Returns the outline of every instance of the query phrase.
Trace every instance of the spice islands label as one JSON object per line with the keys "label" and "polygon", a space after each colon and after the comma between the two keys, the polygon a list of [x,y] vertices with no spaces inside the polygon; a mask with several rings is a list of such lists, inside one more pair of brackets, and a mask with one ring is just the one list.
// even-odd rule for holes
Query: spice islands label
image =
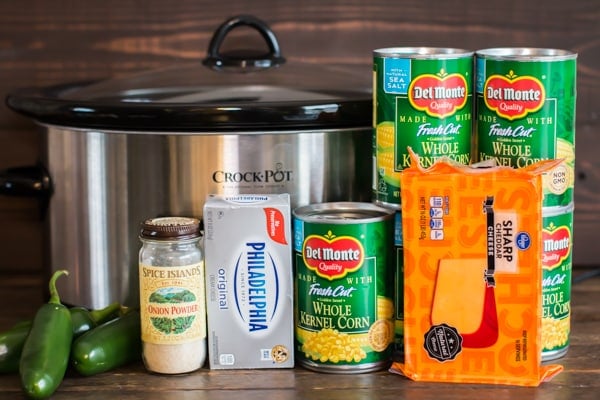
{"label": "spice islands label", "polygon": [[140,264],[140,283],[141,301],[140,307],[142,330],[142,340],[147,343],[162,344],[179,344],[197,340],[206,336],[204,293],[204,280],[203,263],[180,267],[156,267]]}

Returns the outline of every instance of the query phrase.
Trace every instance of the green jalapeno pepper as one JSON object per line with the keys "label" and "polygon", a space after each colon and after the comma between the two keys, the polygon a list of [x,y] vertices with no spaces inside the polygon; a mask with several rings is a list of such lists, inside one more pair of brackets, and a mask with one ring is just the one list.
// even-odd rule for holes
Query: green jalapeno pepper
{"label": "green jalapeno pepper", "polygon": [[46,399],[54,393],[62,381],[67,368],[73,335],[73,329],[71,315],[68,308],[61,304],[59,295],[56,288],[56,279],[64,274],[68,274],[67,270],[58,270],[52,276],[49,283],[50,300],[39,308],[32,322],[31,328],[23,346],[20,361],[19,372],[24,393],[31,399]]}
{"label": "green jalapeno pepper", "polygon": [[2,374],[18,372],[20,358],[23,347],[31,326],[31,320],[18,324],[6,331],[0,333],[0,373]]}
{"label": "green jalapeno pepper", "polygon": [[[17,373],[19,369],[19,362],[24,343],[27,338],[32,322],[30,319],[16,324],[8,330],[0,333],[0,374]],[[118,316],[121,306],[119,303],[113,303],[104,308],[96,310],[89,310],[83,307],[73,307],[68,310],[71,314],[73,328],[73,337],[75,338],[89,330],[105,322]]]}
{"label": "green jalapeno pepper", "polygon": [[121,309],[120,303],[115,302],[102,309],[92,310],[82,307],[73,307],[69,309],[71,315],[73,327],[73,338],[75,339],[93,328],[118,316]]}
{"label": "green jalapeno pepper", "polygon": [[142,349],[141,344],[141,326],[139,310],[133,309],[126,311],[122,316],[100,325],[85,333],[74,341],[71,350],[71,364],[80,374],[87,376],[102,373],[137,360],[141,360]]}

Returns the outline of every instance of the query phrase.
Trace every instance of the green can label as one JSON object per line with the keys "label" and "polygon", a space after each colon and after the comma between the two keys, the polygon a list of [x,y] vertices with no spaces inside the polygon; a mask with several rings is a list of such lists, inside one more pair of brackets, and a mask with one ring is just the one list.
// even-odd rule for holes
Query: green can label
{"label": "green can label", "polygon": [[317,370],[345,372],[362,372],[389,367],[394,341],[394,269],[388,265],[392,258],[391,250],[393,229],[393,214],[372,222],[348,221],[343,220],[333,224],[329,218],[320,222],[306,221],[300,215],[294,219],[296,284],[296,352],[298,361],[306,367]]}
{"label": "green can label", "polygon": [[544,207],[565,206],[573,201],[575,145],[576,55],[565,51],[540,49],[491,49],[476,52],[476,94],[477,157],[479,161],[494,159],[497,164],[517,168],[526,166],[541,160],[563,158],[564,162],[544,177]]}
{"label": "green can label", "polygon": [[408,146],[419,155],[421,164],[425,167],[432,165],[437,159],[446,156],[462,164],[471,163],[472,91],[472,53],[455,49],[431,49],[389,48],[375,51],[373,68],[374,90],[374,183],[373,190],[375,200],[379,203],[395,206],[400,205],[400,172],[410,165]]}
{"label": "green can label", "polygon": [[404,258],[402,219],[401,212],[397,211],[395,215],[394,236],[394,248],[396,272],[395,277],[395,295],[394,299],[395,309],[395,340],[394,359],[399,359],[401,360],[404,353]]}
{"label": "green can label", "polygon": [[543,245],[542,263],[543,271],[542,294],[542,356],[544,360],[555,355],[559,356],[565,353],[569,345],[570,325],[570,313],[572,261],[573,206],[567,207],[557,207],[544,210],[542,235]]}

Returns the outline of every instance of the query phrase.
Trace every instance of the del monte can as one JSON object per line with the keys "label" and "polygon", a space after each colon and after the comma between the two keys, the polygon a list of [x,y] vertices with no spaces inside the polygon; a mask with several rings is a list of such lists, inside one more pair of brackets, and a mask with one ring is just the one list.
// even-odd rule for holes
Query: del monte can
{"label": "del monte can", "polygon": [[476,51],[476,84],[477,154],[478,160],[495,159],[497,164],[518,168],[546,159],[564,159],[564,163],[544,177],[544,194],[543,207],[567,206],[573,199],[575,150],[576,54],[566,50],[526,48],[495,48]]}
{"label": "del monte can", "polygon": [[373,192],[376,203],[389,207],[400,208],[400,174],[410,163],[408,147],[420,156],[420,161],[424,167],[431,166],[439,157],[446,156],[462,164],[471,163],[472,135],[472,88],[473,52],[461,49],[418,47],[395,47],[374,50],[373,78],[374,138],[373,142],[374,166]]}
{"label": "del monte can", "polygon": [[315,204],[298,208],[294,211],[294,252],[296,296],[296,359],[306,368],[322,372],[345,373],[359,373],[383,369],[390,365],[394,340],[394,286],[393,243],[394,211],[368,203],[340,202]]}
{"label": "del monte can", "polygon": [[564,207],[552,207],[543,209],[543,218],[542,237],[543,243],[542,266],[543,273],[542,290],[542,361],[547,361],[562,357],[567,353],[570,341],[571,315],[572,256],[573,230],[573,219],[574,203]]}

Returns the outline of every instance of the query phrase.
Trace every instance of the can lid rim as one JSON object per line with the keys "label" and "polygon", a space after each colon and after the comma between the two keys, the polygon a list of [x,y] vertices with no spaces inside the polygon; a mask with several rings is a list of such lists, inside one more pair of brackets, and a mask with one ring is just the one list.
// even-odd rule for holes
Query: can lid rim
{"label": "can lid rim", "polygon": [[501,47],[497,48],[480,49],[474,53],[479,57],[502,60],[518,60],[533,61],[537,60],[552,61],[559,61],[573,59],[577,58],[577,53],[572,51],[563,49],[543,48],[513,47]]}
{"label": "can lid rim", "polygon": [[389,48],[381,48],[373,51],[374,56],[397,58],[428,59],[447,59],[471,57],[473,56],[474,52],[470,50],[459,48],[429,47],[391,47]]}
{"label": "can lid rim", "polygon": [[296,208],[293,212],[294,217],[306,222],[334,224],[347,224],[352,221],[361,222],[371,222],[382,221],[392,217],[397,210],[385,208],[372,203],[350,202],[332,202],[328,203],[323,203],[313,204]]}

